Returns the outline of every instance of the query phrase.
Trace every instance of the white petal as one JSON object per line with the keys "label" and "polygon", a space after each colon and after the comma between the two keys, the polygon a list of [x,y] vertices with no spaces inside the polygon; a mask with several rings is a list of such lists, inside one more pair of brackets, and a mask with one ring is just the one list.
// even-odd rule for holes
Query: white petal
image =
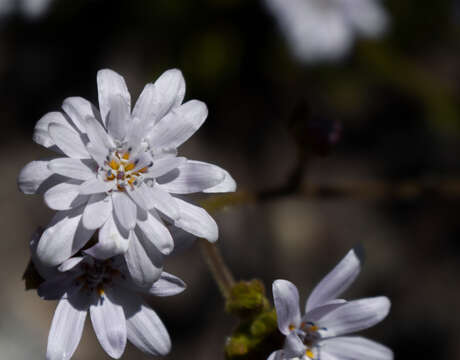
{"label": "white petal", "polygon": [[174,198],[179,207],[180,211],[180,218],[175,221],[174,225],[198,237],[204,238],[211,242],[215,242],[218,238],[218,228],[216,223],[212,217],[202,208],[195,206],[180,199]]}
{"label": "white petal", "polygon": [[48,337],[48,342],[46,360],[67,360],[71,358],[79,343],[82,335],[84,324],[86,318],[88,305],[86,296],[77,293],[70,301],[66,299],[60,300],[55,312]]}
{"label": "white petal", "polygon": [[148,354],[155,356],[164,355],[168,354],[171,348],[171,343],[169,335],[161,320],[153,310],[149,307],[139,298],[129,293],[130,297],[126,296],[123,305],[127,321],[127,328],[128,340],[134,345],[142,351]]}
{"label": "white petal", "polygon": [[316,307],[320,306],[331,300],[335,299],[347,289],[354,281],[360,272],[361,268],[361,263],[354,250],[350,250],[344,258],[335,266],[333,270],[328,273],[314,289],[308,299],[306,306],[306,312],[308,312]]}
{"label": "white petal", "polygon": [[141,188],[140,186],[132,190],[127,191],[127,193],[134,203],[138,205],[141,208],[137,210],[139,211],[138,212],[143,209],[144,210],[148,210],[149,208],[146,202],[146,198],[144,196],[144,192]]}
{"label": "white petal", "polygon": [[107,220],[99,231],[98,242],[93,246],[84,252],[100,260],[104,260],[117,255],[124,254],[128,250],[129,244],[129,234],[120,231],[112,216],[109,216]]}
{"label": "white petal", "polygon": [[60,158],[49,161],[48,168],[54,173],[71,178],[79,180],[89,180],[95,178],[95,174],[94,170],[80,160],[79,159],[65,158]]}
{"label": "white petal", "polygon": [[124,256],[125,256],[126,263],[131,277],[138,286],[145,287],[151,287],[154,282],[161,276],[163,260],[158,250],[146,241],[142,234],[137,234],[133,230],[130,235],[130,245]]}
{"label": "white petal", "polygon": [[304,316],[303,321],[307,322],[311,322],[315,323],[324,316],[328,313],[347,303],[348,302],[342,299],[338,299],[333,301],[332,301],[324,305],[313,308],[311,311],[307,312]]}
{"label": "white petal", "polygon": [[95,230],[88,230],[83,227],[81,220],[83,209],[81,206],[70,210],[57,212],[50,224],[41,237],[37,247],[37,255],[41,262],[49,266],[58,265],[81,249],[91,237]]}
{"label": "white petal", "polygon": [[283,360],[283,352],[282,350],[278,350],[274,352],[270,354],[270,356],[266,359],[269,360]]}
{"label": "white petal", "polygon": [[48,165],[49,161],[32,161],[25,166],[21,171],[18,177],[18,186],[21,191],[26,194],[34,194],[38,192],[40,193],[40,188],[44,183],[48,179],[53,175],[53,172],[48,169]]}
{"label": "white petal", "polygon": [[299,327],[301,319],[299,304],[299,295],[296,286],[287,280],[276,280],[273,284],[272,288],[278,323],[278,327],[281,333],[288,335],[291,331],[290,327]]}
{"label": "white petal", "polygon": [[130,111],[130,95],[123,77],[113,71],[108,69],[104,69],[99,71],[97,75],[99,106],[103,123],[107,125],[107,119],[108,115],[111,110],[111,98],[121,96],[128,109],[128,114]]}
{"label": "white petal", "polygon": [[146,237],[153,245],[157,247],[160,252],[165,255],[169,255],[174,248],[174,244],[173,239],[170,233],[160,218],[155,214],[145,211],[140,211],[141,213],[138,217],[137,224]]}
{"label": "white petal", "polygon": [[68,210],[75,207],[79,206],[88,201],[89,197],[85,195],[80,195],[79,189],[80,185],[78,184],[67,182],[63,182],[51,188],[45,192],[44,196],[44,200],[47,205],[52,209],[57,210]]}
{"label": "white petal", "polygon": [[114,186],[112,182],[105,181],[101,180],[98,178],[95,178],[88,180],[83,183],[79,186],[79,190],[80,194],[85,195],[89,195],[93,194],[104,193],[112,189]]}
{"label": "white petal", "polygon": [[65,126],[71,129],[72,128],[62,113],[58,112],[51,112],[44,115],[36,124],[34,129],[33,140],[37,143],[45,147],[49,148],[56,145],[54,141],[51,137],[48,131],[49,125],[52,123],[61,124],[59,125]]}
{"label": "white petal", "polygon": [[155,125],[149,137],[149,142],[152,148],[177,148],[196,132],[201,126],[205,120],[208,114],[208,110],[206,106],[203,102],[196,100],[191,100],[176,108],[171,111]]}
{"label": "white petal", "polygon": [[221,169],[224,173],[224,179],[218,184],[212,187],[203,190],[204,193],[219,193],[232,192],[236,191],[237,185],[235,181],[232,177],[226,170],[222,169]]}
{"label": "white petal", "polygon": [[152,168],[148,172],[148,176],[155,178],[163,175],[178,167],[186,162],[186,158],[182,157],[169,156],[165,156],[158,159],[154,159]]}
{"label": "white petal", "polygon": [[109,98],[110,110],[108,117],[108,121],[107,125],[108,131],[111,137],[120,141],[125,139],[127,135],[128,130],[130,123],[130,110],[129,105],[121,95]]}
{"label": "white petal", "polygon": [[291,359],[298,358],[302,359],[304,356],[307,348],[294,330],[286,336],[286,338],[283,350],[284,355],[287,359]]}
{"label": "white petal", "polygon": [[51,137],[55,143],[64,154],[72,158],[80,159],[91,158],[79,134],[74,130],[66,126],[54,123],[51,123],[48,130]]}
{"label": "white petal", "polygon": [[133,116],[140,118],[143,123],[147,125],[153,125],[169,112],[172,109],[180,105],[182,102],[185,95],[185,82],[181,72],[177,69],[172,69],[163,73],[156,81],[153,85],[149,84],[145,87],[138,100],[133,111]]}
{"label": "white petal", "polygon": [[148,290],[149,294],[161,297],[172,296],[180,293],[184,291],[186,287],[185,283],[179,278],[171,274],[162,271],[161,277],[154,283],[152,287]]}
{"label": "white petal", "polygon": [[112,192],[112,198],[113,202],[114,212],[121,225],[127,230],[133,230],[136,224],[136,219],[137,209],[136,204],[130,199],[128,195],[122,192]]}
{"label": "white petal", "polygon": [[97,161],[99,165],[103,164],[105,159],[109,152],[109,150],[115,147],[113,140],[109,137],[106,131],[103,126],[97,119],[91,117],[87,117],[86,122],[87,134],[89,139],[89,143],[87,144],[87,148],[92,157]]}
{"label": "white petal", "polygon": [[225,177],[225,173],[219,167],[206,163],[188,160],[188,161],[158,180],[160,188],[168,192],[178,194],[186,194],[200,192],[206,189],[215,186],[223,181]]}
{"label": "white petal", "polygon": [[393,352],[385,346],[362,337],[338,337],[336,338],[328,339],[321,342],[321,354],[326,353],[339,359],[344,360],[366,360],[370,359],[375,360],[393,360]]}
{"label": "white petal", "polygon": [[112,211],[112,201],[111,197],[105,194],[93,194],[90,198],[84,210],[82,220],[84,227],[88,229],[97,229],[103,226],[104,223],[106,222]]}
{"label": "white petal", "polygon": [[58,269],[60,272],[64,272],[68,271],[72,269],[80,263],[84,258],[80,256],[81,257],[73,257],[63,262],[58,268]]}
{"label": "white petal", "polygon": [[99,342],[107,354],[113,358],[119,359],[123,353],[126,346],[127,336],[126,321],[122,306],[112,301],[110,295],[110,289],[106,289],[107,293],[101,296],[96,303],[91,304],[90,309],[90,315],[94,330],[99,341]]}
{"label": "white petal", "polygon": [[99,113],[95,107],[91,103],[85,99],[80,97],[69,97],[64,100],[62,107],[65,112],[66,112],[73,122],[78,130],[83,133],[87,132],[86,131],[86,126],[85,119],[89,116],[99,118]]}
{"label": "white petal", "polygon": [[390,300],[386,297],[376,297],[372,298],[369,298],[351,301],[333,311],[328,313],[317,321],[321,328],[322,327],[326,328],[324,331],[324,335],[328,337],[351,333],[371,327],[384,319],[387,315],[390,308]]}
{"label": "white petal", "polygon": [[168,193],[158,188],[158,186],[148,187],[150,186],[145,185],[145,189],[147,207],[150,208],[150,203],[155,208],[167,216],[171,219],[178,219],[180,215],[180,211],[179,206],[175,198]]}

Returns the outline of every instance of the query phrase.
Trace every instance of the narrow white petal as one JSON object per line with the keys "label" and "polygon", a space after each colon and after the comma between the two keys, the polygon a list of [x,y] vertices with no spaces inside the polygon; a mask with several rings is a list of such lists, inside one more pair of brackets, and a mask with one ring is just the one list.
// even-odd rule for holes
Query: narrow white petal
{"label": "narrow white petal", "polygon": [[126,346],[127,338],[126,321],[122,306],[119,304],[112,301],[110,295],[110,289],[106,289],[106,294],[101,296],[96,303],[91,304],[90,309],[90,315],[93,327],[100,344],[107,354],[113,358],[117,359],[120,358],[123,353]]}
{"label": "narrow white petal", "polygon": [[167,192],[160,189],[156,186],[151,187],[145,186],[147,190],[145,192],[147,196],[146,201],[148,205],[153,204],[154,209],[155,208],[173,220],[178,219],[180,215],[180,211],[179,206],[174,197],[173,197]]}
{"label": "narrow white petal", "polygon": [[270,354],[270,356],[266,359],[269,360],[283,360],[283,352],[282,350],[278,350],[274,352]]}
{"label": "narrow white petal", "polygon": [[182,157],[169,156],[165,156],[158,159],[154,159],[152,168],[149,170],[148,175],[154,178],[164,175],[172,170],[177,168],[186,162],[186,158]]}
{"label": "narrow white petal", "polygon": [[44,115],[36,124],[34,129],[33,140],[37,143],[45,147],[49,148],[56,145],[54,141],[51,137],[48,131],[49,125],[52,123],[59,124],[66,127],[71,128],[72,127],[64,116],[61,112],[51,112]]}
{"label": "narrow white petal", "polygon": [[87,314],[88,304],[86,295],[77,294],[70,300],[64,299],[60,300],[55,312],[49,333],[46,357],[47,360],[67,360],[71,358],[79,343],[82,335],[84,324]]}
{"label": "narrow white petal", "polygon": [[208,114],[208,110],[206,106],[203,102],[196,100],[191,100],[176,108],[171,111],[155,125],[149,137],[149,142],[152,148],[176,148],[180,146],[199,129],[205,120]]}
{"label": "narrow white petal", "polygon": [[81,257],[73,257],[63,262],[58,268],[58,269],[60,272],[64,272],[68,271],[72,269],[80,263],[84,258],[80,256]]}
{"label": "narrow white petal", "polygon": [[299,295],[296,286],[287,280],[277,280],[273,282],[272,289],[278,324],[278,327],[281,333],[288,335],[291,331],[290,327],[294,326],[297,328],[300,324],[301,318],[299,304]]}
{"label": "narrow white petal", "polygon": [[163,356],[168,354],[171,348],[171,343],[169,335],[164,325],[161,320],[153,310],[149,307],[138,297],[133,294],[129,294],[129,296],[125,296],[123,307],[127,321],[127,330],[128,340],[134,345],[142,351],[153,356]]}
{"label": "narrow white petal", "polygon": [[224,179],[218,184],[212,187],[203,190],[204,193],[221,193],[232,192],[236,191],[237,187],[236,181],[233,178],[226,170],[222,169],[221,169],[224,173]]}
{"label": "narrow white petal", "polygon": [[81,97],[69,97],[64,100],[62,107],[65,112],[66,112],[73,122],[76,128],[82,133],[86,133],[86,126],[85,119],[89,116],[97,118],[99,117],[99,113],[97,109],[87,100]]}
{"label": "narrow white petal", "polygon": [[84,182],[80,185],[79,186],[79,190],[80,194],[85,195],[89,195],[93,194],[104,193],[112,189],[114,186],[112,182],[104,181],[98,178],[94,178]]}
{"label": "narrow white petal", "polygon": [[48,169],[48,165],[49,161],[32,161],[25,166],[21,171],[18,177],[18,186],[21,191],[26,194],[33,194],[38,193],[43,183],[53,175],[52,171]]}
{"label": "narrow white petal", "polygon": [[144,88],[135,105],[132,113],[134,118],[139,119],[140,123],[143,124],[153,126],[153,125],[157,119],[157,112],[162,111],[159,107],[159,98],[157,95],[157,91],[153,83],[148,83]]}
{"label": "narrow white petal", "polygon": [[79,189],[81,185],[73,183],[67,182],[63,182],[46,191],[44,195],[44,200],[47,205],[52,209],[57,210],[68,210],[75,207],[79,206],[88,201],[89,197],[85,195],[81,195]]}
{"label": "narrow white petal", "polygon": [[184,291],[186,287],[185,283],[179,278],[171,274],[164,272],[162,272],[161,276],[153,285],[148,291],[149,294],[157,296],[162,297],[172,296],[180,293]]}
{"label": "narrow white petal", "polygon": [[198,237],[204,238],[211,242],[215,242],[218,238],[218,228],[216,223],[212,217],[202,208],[191,204],[180,199],[174,198],[179,207],[180,211],[180,215],[179,219],[175,221],[174,225]]}
{"label": "narrow white petal", "polygon": [[48,167],[53,173],[79,180],[89,180],[95,178],[96,174],[95,174],[94,170],[80,160],[71,158],[60,158],[49,161]]}
{"label": "narrow white petal", "polygon": [[288,359],[292,359],[296,358],[303,359],[307,348],[294,330],[286,336],[286,338],[283,350],[284,356]]}
{"label": "narrow white petal", "polygon": [[91,158],[79,134],[74,130],[66,126],[59,124],[51,123],[48,130],[51,137],[55,143],[63,153],[69,157],[79,159]]}
{"label": "narrow white petal", "polygon": [[123,98],[124,102],[127,106],[129,113],[130,111],[131,102],[129,93],[125,82],[123,77],[113,71],[108,69],[104,69],[99,71],[97,75],[99,106],[103,123],[107,126],[107,119],[108,115],[111,110],[111,98],[119,96]]}
{"label": "narrow white petal", "polygon": [[328,337],[351,333],[371,327],[384,319],[389,312],[390,306],[391,305],[388,297],[378,297],[361,299],[348,302],[335,310],[328,313],[317,321],[321,328],[322,327],[326,328],[324,331],[324,335]]}
{"label": "narrow white petal", "polygon": [[344,258],[335,266],[333,270],[328,273],[314,289],[308,299],[306,305],[306,312],[308,312],[316,307],[320,306],[327,302],[336,298],[346,290],[354,281],[360,272],[361,268],[361,263],[354,250],[350,250]]}
{"label": "narrow white petal", "polygon": [[214,187],[223,181],[226,176],[222,169],[214,165],[201,162],[188,160],[188,161],[180,166],[163,177],[165,179],[158,179],[158,186],[162,189],[168,192],[178,194],[186,194],[200,192],[206,189]]}
{"label": "narrow white petal", "polygon": [[129,104],[127,104],[125,99],[120,95],[109,98],[110,110],[108,117],[108,121],[107,125],[108,131],[111,137],[120,141],[125,139],[127,134],[130,122],[130,111]]}
{"label": "narrow white petal", "polygon": [[44,232],[41,237],[37,247],[37,255],[41,262],[49,266],[58,265],[81,249],[91,237],[95,230],[88,230],[83,227],[81,220],[83,208],[79,207],[66,211],[61,211],[56,214],[50,224]]}
{"label": "narrow white petal", "polygon": [[337,338],[328,339],[321,342],[321,354],[326,353],[339,359],[344,360],[366,360],[370,359],[375,360],[393,360],[393,354],[392,350],[383,345],[380,344],[362,337],[335,337]]}
{"label": "narrow white petal", "polygon": [[133,230],[136,224],[136,219],[137,209],[136,204],[130,199],[128,195],[122,192],[112,192],[112,198],[113,202],[114,212],[121,225],[127,230]]}
{"label": "narrow white petal", "polygon": [[103,226],[103,225],[107,220],[112,212],[112,201],[111,197],[105,194],[93,194],[90,198],[84,210],[82,220],[84,227],[88,229],[97,229]]}
{"label": "narrow white petal", "polygon": [[97,161],[99,165],[103,164],[109,152],[109,149],[116,147],[113,141],[108,135],[102,124],[96,119],[91,117],[87,117],[86,122],[87,134],[90,142],[86,146],[88,151],[93,158]]}
{"label": "narrow white petal", "polygon": [[154,123],[158,121],[170,111],[181,104],[185,95],[185,81],[180,70],[176,69],[172,69],[163,73],[155,82],[152,88],[149,87],[144,97],[142,95],[142,100],[135,112],[143,121],[150,121]]}
{"label": "narrow white petal", "polygon": [[138,205],[141,208],[137,210],[143,209],[144,210],[148,210],[149,209],[145,199],[143,190],[139,187],[137,187],[133,190],[129,190],[127,193],[134,203]]}
{"label": "narrow white petal", "polygon": [[162,270],[163,260],[159,251],[146,241],[142,234],[137,234],[133,230],[130,235],[130,244],[128,249],[124,255],[128,269],[132,279],[138,286],[145,287],[151,287],[154,282],[160,277]]}
{"label": "narrow white petal", "polygon": [[139,211],[141,212],[138,217],[137,224],[140,229],[151,243],[156,246],[161,253],[165,255],[169,255],[173,251],[174,245],[173,238],[161,219],[155,213],[151,213],[146,211]]}
{"label": "narrow white petal", "polygon": [[109,216],[107,220],[99,231],[98,241],[97,244],[86,250],[84,252],[100,260],[104,260],[112,257],[117,255],[124,254],[128,250],[129,244],[129,234],[120,231],[112,216]]}
{"label": "narrow white petal", "polygon": [[328,313],[347,303],[348,302],[342,299],[337,299],[335,300],[320,306],[314,308],[310,311],[305,314],[303,320],[303,321],[316,323],[317,321],[323,317]]}

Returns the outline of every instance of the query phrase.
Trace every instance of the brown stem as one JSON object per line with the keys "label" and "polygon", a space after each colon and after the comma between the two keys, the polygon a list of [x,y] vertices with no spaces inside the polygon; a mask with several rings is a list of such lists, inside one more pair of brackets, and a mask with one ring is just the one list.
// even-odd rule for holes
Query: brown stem
{"label": "brown stem", "polygon": [[211,243],[205,239],[199,239],[201,250],[204,258],[207,264],[209,269],[213,276],[221,292],[225,299],[229,299],[231,290],[235,283],[233,276],[229,269],[225,263],[221,254],[217,246],[213,243]]}

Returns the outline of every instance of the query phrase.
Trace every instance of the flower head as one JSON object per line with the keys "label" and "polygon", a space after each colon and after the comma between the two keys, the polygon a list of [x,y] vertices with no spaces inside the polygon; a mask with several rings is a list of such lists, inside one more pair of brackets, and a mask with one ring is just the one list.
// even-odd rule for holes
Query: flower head
{"label": "flower head", "polygon": [[273,294],[277,314],[279,330],[286,336],[285,347],[271,354],[269,360],[277,360],[300,359],[304,360],[339,359],[349,359],[363,360],[370,359],[389,360],[393,359],[392,351],[386,347],[367,339],[360,337],[341,336],[368,328],[378,323],[386,317],[390,308],[390,300],[384,296],[348,301],[338,298],[352,283],[360,272],[361,262],[352,249],[339,264],[316,286],[306,302],[305,314],[301,316],[299,305],[299,294],[294,284],[285,280],[276,280],[273,284]]}
{"label": "flower head", "polygon": [[341,58],[349,51],[355,36],[372,37],[378,37],[386,30],[388,23],[387,15],[381,6],[379,0],[265,0],[269,9],[275,16],[290,45],[295,56],[300,60],[308,63],[327,60],[336,60]]}
{"label": "flower head", "polygon": [[152,355],[165,355],[170,351],[171,343],[169,335],[160,318],[144,301],[141,295],[172,296],[185,290],[185,284],[178,278],[165,272],[158,271],[153,286],[141,287],[132,280],[126,268],[123,257],[119,256],[105,260],[98,260],[86,255],[69,258],[58,267],[46,267],[35,257],[36,239],[31,242],[33,260],[37,270],[45,280],[38,288],[38,292],[41,297],[48,300],[59,300],[50,329],[46,356],[47,360],[65,360],[71,358],[80,341],[88,311],[96,335],[105,352],[113,358],[119,358],[123,353],[128,340],[145,353]]}
{"label": "flower head", "polygon": [[[177,156],[177,148],[187,140],[204,122],[208,113],[206,105],[201,101],[193,100],[183,103],[185,92],[185,82],[180,70],[170,70],[161,75],[155,83],[146,85],[132,111],[131,98],[123,77],[110,70],[100,70],[97,76],[99,110],[86,100],[79,97],[67,98],[62,105],[64,112],[50,112],[40,119],[35,128],[34,141],[57,152],[60,157],[50,160],[34,161],[26,165],[19,175],[19,187],[25,194],[38,193],[43,194],[46,204],[58,212],[43,234],[37,249],[37,256],[47,265],[58,265],[81,249],[98,229],[98,244],[87,251],[94,257],[103,260],[115,255],[124,253],[130,271],[134,271],[138,265],[129,259],[149,259],[155,266],[161,256],[169,254],[173,248],[173,239],[164,222],[211,241],[217,240],[218,232],[217,225],[205,210],[174,196],[200,192],[226,192],[235,190],[236,185],[229,173],[217,166]],[[140,270],[138,281],[142,283],[152,282],[152,274]]]}

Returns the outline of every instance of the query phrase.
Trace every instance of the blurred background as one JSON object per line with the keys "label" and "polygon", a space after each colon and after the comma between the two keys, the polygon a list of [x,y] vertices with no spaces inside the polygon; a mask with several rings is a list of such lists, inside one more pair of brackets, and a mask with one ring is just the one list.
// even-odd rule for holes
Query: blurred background
{"label": "blurred background", "polygon": [[[0,111],[3,130],[0,134],[0,161],[7,169],[0,178],[1,279],[0,306],[0,360],[45,358],[47,335],[56,303],[41,300],[34,291],[25,292],[21,277],[29,258],[28,241],[36,226],[46,225],[52,214],[40,196],[25,196],[16,189],[16,175],[27,162],[51,155],[32,141],[33,126],[45,113],[58,110],[67,96],[82,96],[97,104],[96,71],[106,66],[124,75],[134,101],[144,86],[168,68],[181,68],[187,83],[186,99],[197,98],[207,103],[210,115],[202,128],[181,149],[181,155],[220,165],[231,172],[241,190],[264,194],[258,201],[227,208],[214,215],[220,227],[219,247],[237,279],[263,279],[270,299],[272,280],[286,278],[298,285],[303,303],[315,284],[356,244],[362,244],[366,253],[365,268],[346,298],[386,295],[392,299],[392,312],[384,322],[363,334],[394,349],[397,359],[412,358],[460,359],[460,318],[456,313],[460,298],[460,223],[457,218],[460,192],[460,6],[454,0],[390,0],[380,3],[389,18],[387,32],[375,38],[358,37],[345,54],[328,61],[305,61],[295,55],[278,18],[261,0],[140,0],[136,1],[60,0],[1,0],[0,5]],[[152,304],[170,331],[173,347],[168,359],[218,359],[236,321],[223,312],[223,300],[203,261],[197,245],[167,261],[165,269],[183,278],[189,288],[179,296],[152,300]],[[87,327],[74,359],[109,359],[100,347],[87,320]],[[130,345],[124,359],[145,359],[149,358]]]}

